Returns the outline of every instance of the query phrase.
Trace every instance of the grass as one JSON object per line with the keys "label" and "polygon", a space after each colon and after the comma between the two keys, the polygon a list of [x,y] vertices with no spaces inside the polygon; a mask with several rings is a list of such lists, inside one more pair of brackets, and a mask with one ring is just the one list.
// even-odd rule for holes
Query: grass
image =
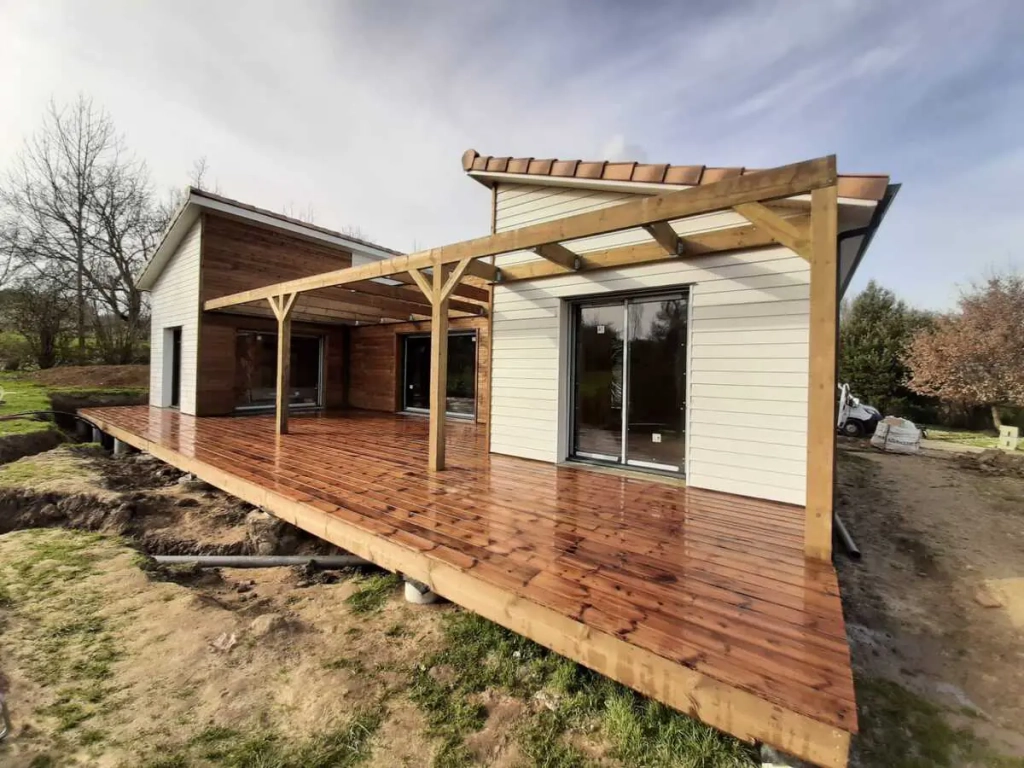
{"label": "grass", "polygon": [[349,768],[365,761],[371,754],[373,737],[383,721],[386,712],[383,706],[378,705],[358,710],[341,726],[318,733],[303,739],[289,739],[276,732],[268,731],[249,733],[221,726],[210,727],[193,736],[187,743],[177,746],[164,745],[159,752],[141,763],[132,763],[143,768],[192,768],[196,766],[216,766],[220,768]]}
{"label": "grass", "polygon": [[527,702],[543,690],[553,707],[528,714],[515,733],[526,766],[549,768],[583,768],[593,761],[567,737],[572,733],[601,733],[610,745],[610,756],[621,759],[626,764],[653,768],[696,765],[705,768],[729,768],[753,765],[753,753],[743,743],[644,697],[487,620],[467,612],[453,612],[443,616],[444,647],[415,672],[409,693],[424,713],[430,735],[440,741],[434,765],[444,768],[466,765],[471,761],[464,744],[465,737],[485,725],[487,710],[479,703],[478,695],[486,690],[497,690]]}
{"label": "grass", "polygon": [[82,455],[87,456],[96,450],[97,443],[77,445],[63,445],[45,453],[27,457],[0,466],[0,487],[32,489],[47,483],[72,477],[84,477],[90,474],[87,463],[78,460]]}
{"label": "grass", "polygon": [[378,611],[383,607],[392,593],[401,583],[401,579],[395,574],[388,573],[369,576],[358,580],[358,589],[344,600],[354,614],[366,614]]}
{"label": "grass", "polygon": [[[949,443],[982,448],[998,448],[998,436],[986,431],[976,431],[955,429],[951,428],[926,426],[927,439]],[[1024,441],[1020,441],[1017,450],[1024,451]]]}
{"label": "grass", "polygon": [[[0,373],[0,386],[4,391],[3,402],[0,406],[0,416],[35,410],[49,410],[51,406],[46,388],[32,381],[22,374],[8,373]],[[38,432],[54,428],[53,423],[31,419],[17,419],[8,421],[0,421],[0,436]]]}
{"label": "grass", "polygon": [[[39,714],[54,719],[57,733],[73,732],[99,713],[108,711],[112,704],[114,665],[123,655],[111,622],[100,613],[103,605],[99,595],[88,588],[88,581],[104,558],[115,554],[113,547],[106,551],[103,538],[95,534],[54,530],[36,530],[16,534],[22,545],[16,557],[5,557],[0,574],[0,593],[6,596],[7,608],[25,619],[25,636],[18,640],[20,660],[33,678],[52,692],[52,700],[39,710]],[[95,743],[96,731],[91,728],[78,736],[90,744]]]}
{"label": "grass", "polygon": [[[146,392],[146,388],[120,387],[73,387],[63,386],[49,387],[32,380],[27,374],[21,373],[0,372],[0,386],[4,391],[4,398],[0,408],[0,416],[28,411],[44,411],[52,409],[52,396],[61,396],[81,399],[140,395]],[[0,436],[31,433],[56,428],[52,422],[28,418],[0,422]]]}
{"label": "grass", "polygon": [[927,766],[950,768],[967,764],[992,766],[996,768],[1024,768],[1024,758],[1009,758],[994,753],[987,743],[980,739],[968,728],[957,728],[950,724],[943,709],[890,681],[876,678],[859,680],[856,685],[862,732],[855,745],[863,764],[891,768],[923,768]]}

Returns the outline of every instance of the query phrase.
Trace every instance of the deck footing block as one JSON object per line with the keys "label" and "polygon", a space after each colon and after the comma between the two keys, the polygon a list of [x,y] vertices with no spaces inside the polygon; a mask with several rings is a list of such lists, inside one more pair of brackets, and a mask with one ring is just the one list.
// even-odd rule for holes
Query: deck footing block
{"label": "deck footing block", "polygon": [[814,765],[794,756],[788,754],[766,744],[761,744],[759,755],[761,768],[815,768]]}
{"label": "deck footing block", "polygon": [[416,580],[405,577],[404,593],[406,601],[415,605],[426,605],[434,603],[442,598],[434,592],[425,584]]}
{"label": "deck footing block", "polygon": [[115,438],[113,448],[113,456],[122,456],[136,452],[136,449],[130,444]]}
{"label": "deck footing block", "polygon": [[102,444],[103,440],[103,432],[99,428],[94,426],[92,429],[92,442]]}

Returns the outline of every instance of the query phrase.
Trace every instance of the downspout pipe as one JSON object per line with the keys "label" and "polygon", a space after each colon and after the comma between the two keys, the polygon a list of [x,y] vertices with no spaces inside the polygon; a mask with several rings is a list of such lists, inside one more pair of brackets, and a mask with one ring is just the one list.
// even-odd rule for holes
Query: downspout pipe
{"label": "downspout pipe", "polygon": [[253,568],[310,566],[322,569],[334,569],[372,565],[371,561],[352,555],[312,556],[307,555],[297,556],[260,556],[184,555],[157,555],[152,558],[160,565],[195,565],[202,568]]}

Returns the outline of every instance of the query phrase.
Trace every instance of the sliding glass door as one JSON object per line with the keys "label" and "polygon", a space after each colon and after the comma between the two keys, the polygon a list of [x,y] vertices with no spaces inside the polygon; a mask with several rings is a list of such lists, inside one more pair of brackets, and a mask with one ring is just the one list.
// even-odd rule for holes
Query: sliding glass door
{"label": "sliding glass door", "polygon": [[609,302],[580,304],[575,307],[573,387],[574,408],[572,453],[578,458],[678,473],[684,469],[688,293],[678,292],[666,295],[628,297]]}
{"label": "sliding glass door", "polygon": [[[235,409],[244,409],[273,407],[276,403],[277,333],[241,331],[236,335]],[[288,401],[291,407],[316,407],[321,405],[322,353],[322,338],[292,334],[290,346],[290,384]]]}
{"label": "sliding glass door", "polygon": [[[449,415],[475,416],[476,352],[476,332],[455,332],[448,335],[448,358],[446,410]],[[403,341],[403,409],[411,411],[429,411],[430,371],[431,344],[429,334],[404,336]]]}

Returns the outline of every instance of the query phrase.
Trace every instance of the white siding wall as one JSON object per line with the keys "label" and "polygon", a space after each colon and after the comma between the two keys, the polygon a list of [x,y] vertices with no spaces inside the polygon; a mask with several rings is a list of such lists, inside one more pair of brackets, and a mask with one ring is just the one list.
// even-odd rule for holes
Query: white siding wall
{"label": "white siding wall", "polygon": [[152,326],[151,335],[151,350],[150,405],[165,407],[170,404],[170,373],[165,368],[165,358],[169,359],[169,351],[164,348],[165,330],[177,326],[182,327],[180,412],[194,415],[196,406],[196,376],[198,345],[200,282],[200,251],[201,225],[198,219],[183,239],[151,291]]}
{"label": "white siding wall", "polygon": [[[496,286],[494,297],[491,450],[548,462],[564,459],[568,445],[568,314],[565,300],[604,293],[686,285],[691,286],[692,311],[688,405],[687,480],[693,486],[801,504],[805,503],[806,427],[808,353],[809,272],[806,261],[782,247],[513,283]],[[614,204],[630,197],[614,193],[503,185],[498,191],[497,227],[500,231]],[[580,252],[650,240],[641,230],[578,240],[571,247]],[[735,213],[720,213],[690,219],[675,227],[683,234],[747,223]],[[499,261],[506,264],[536,256],[511,254]]]}

